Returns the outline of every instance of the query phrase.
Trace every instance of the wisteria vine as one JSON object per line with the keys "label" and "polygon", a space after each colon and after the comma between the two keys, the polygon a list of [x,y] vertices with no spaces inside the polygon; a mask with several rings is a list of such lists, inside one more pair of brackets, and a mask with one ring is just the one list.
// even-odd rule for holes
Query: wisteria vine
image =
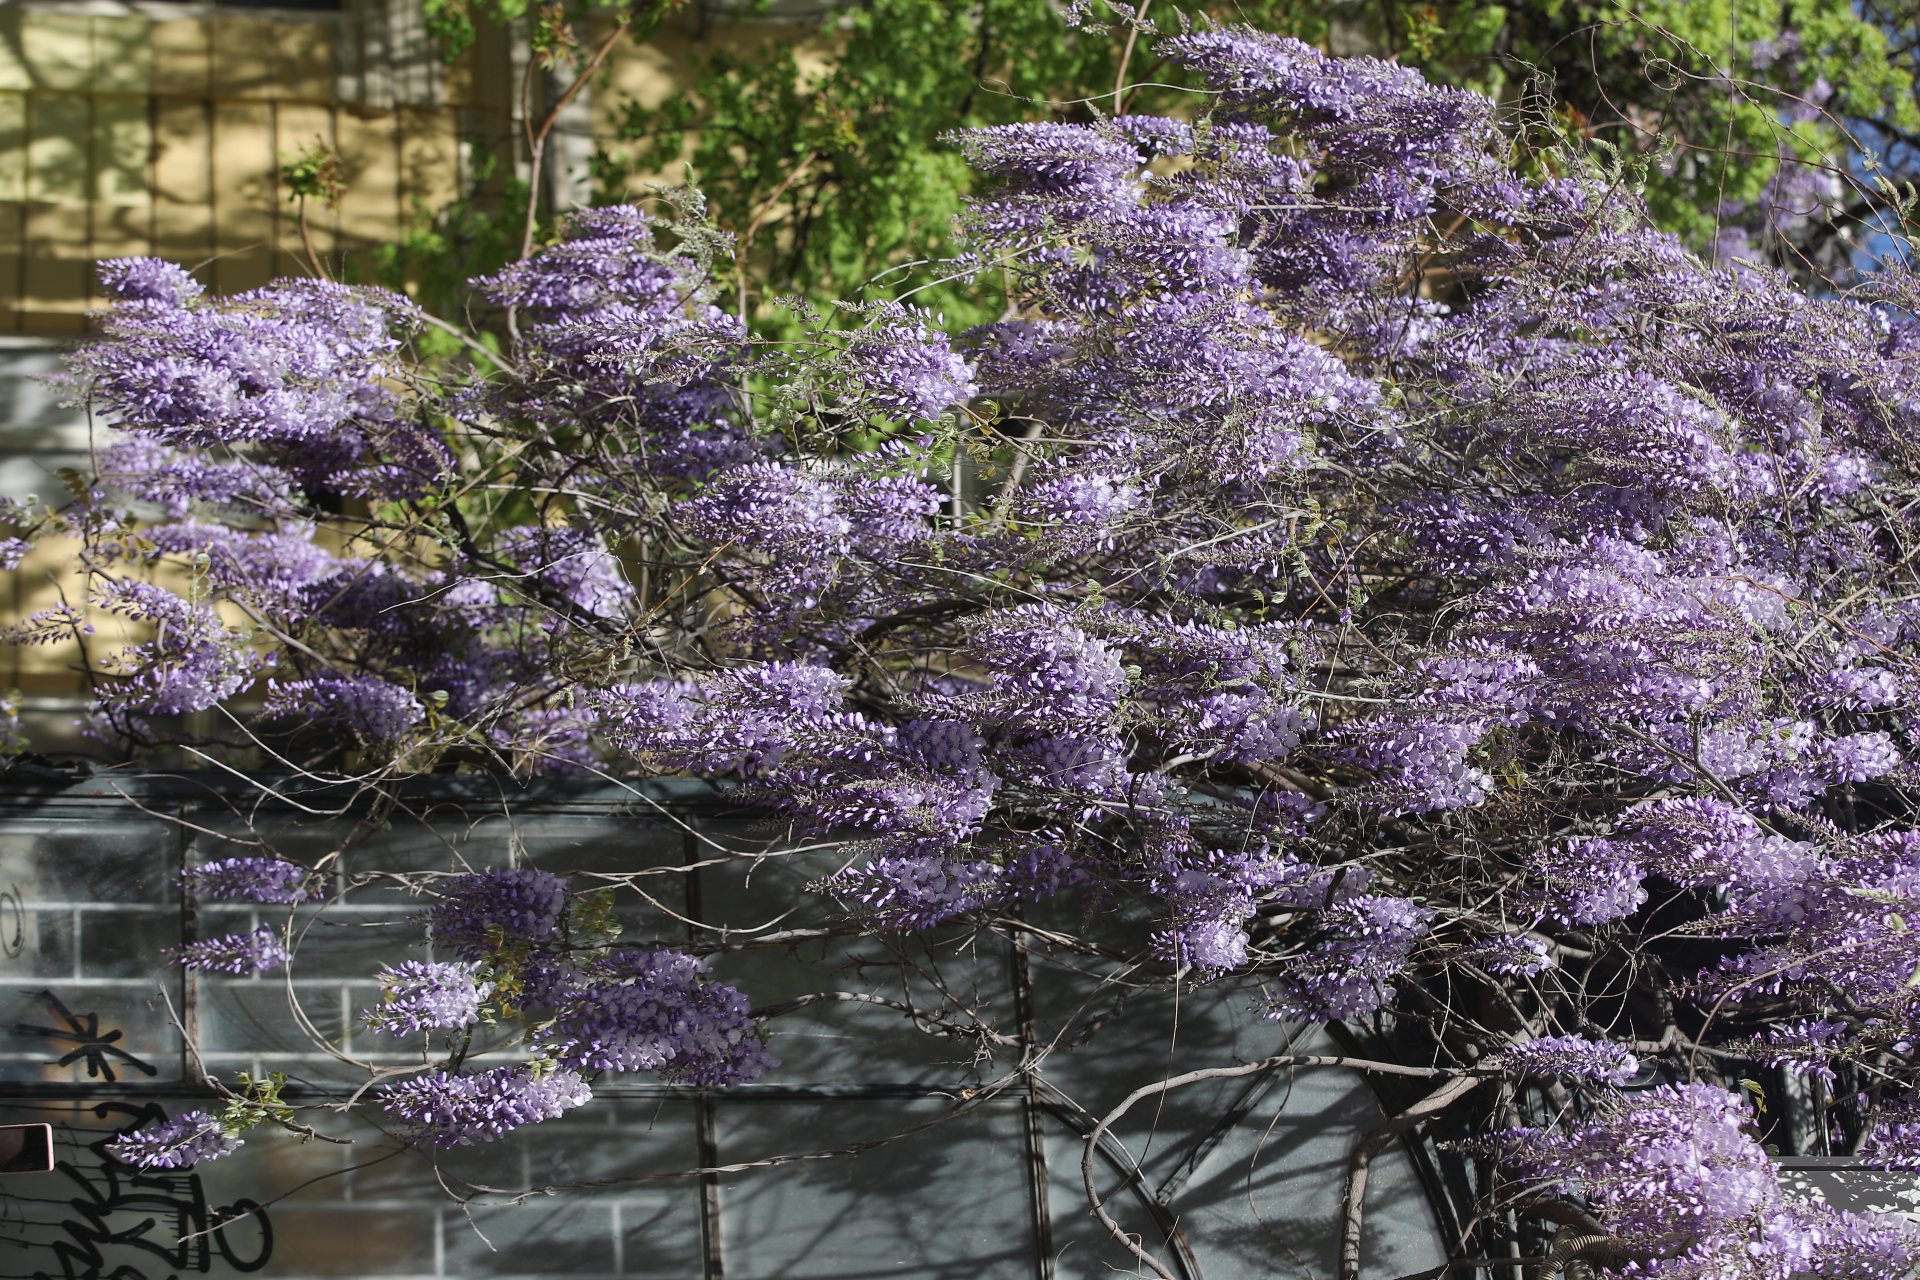
{"label": "wisteria vine", "polygon": [[[1549,1223],[1554,1263],[1659,1278],[1905,1277],[1920,1255],[1914,1231],[1788,1197],[1765,1145],[1920,1166],[1920,772],[1920,280],[1891,266],[1849,294],[1812,294],[1766,268],[1704,260],[1646,222],[1628,163],[1609,168],[1541,145],[1487,100],[1395,67],[1241,29],[1169,36],[1157,49],[1211,86],[1190,117],[1005,125],[954,138],[980,176],[955,272],[1006,283],[1007,318],[957,336],[904,302],[797,314],[801,340],[764,344],[714,302],[711,268],[729,245],[686,192],[666,211],[582,210],[555,242],[474,288],[502,322],[454,341],[401,296],[305,279],[214,300],[182,269],[151,259],[104,264],[114,305],[72,360],[73,386],[113,428],[90,489],[61,512],[12,514],[21,537],[77,536],[89,597],[21,623],[16,642],[87,644],[101,738],[368,777],[453,768],[724,777],[798,829],[849,840],[849,865],[814,887],[863,929],[918,931],[1068,894],[1098,917],[1146,901],[1161,921],[1138,960],[1171,985],[1255,973],[1275,1020],[1388,1024],[1492,1172],[1489,1211]],[[747,999],[683,949],[620,942],[604,899],[548,872],[516,868],[436,881],[421,921],[440,958],[387,969],[370,1027],[448,1046],[438,1065],[373,1095],[400,1137],[438,1147],[481,1142],[585,1104],[603,1071],[726,1087],[775,1068]],[[196,1112],[122,1141],[123,1159],[166,1168],[230,1151],[251,1111],[231,1122]],[[304,866],[241,858],[199,870],[204,892],[293,906],[314,890]],[[1781,1068],[1816,1100],[1817,1122],[1791,1135],[1743,1097],[1742,1063]],[[291,935],[266,927],[187,947],[180,962],[244,973],[287,962]],[[461,1060],[474,1028],[520,1022],[522,1059],[484,1067]]]}

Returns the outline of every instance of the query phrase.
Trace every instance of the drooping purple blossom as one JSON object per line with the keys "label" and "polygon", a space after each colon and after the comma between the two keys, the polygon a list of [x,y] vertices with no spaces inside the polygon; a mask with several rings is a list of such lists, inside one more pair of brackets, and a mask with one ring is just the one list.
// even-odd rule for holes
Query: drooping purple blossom
{"label": "drooping purple blossom", "polygon": [[1661,1087],[1611,1098],[1596,1117],[1574,1122],[1563,1130],[1521,1129],[1493,1135],[1483,1142],[1514,1175],[1538,1180],[1549,1193],[1577,1192],[1605,1227],[1627,1247],[1658,1259],[1646,1269],[1658,1276],[1781,1275],[1808,1269],[1818,1274],[1894,1276],[1920,1256],[1920,1242],[1909,1227],[1889,1218],[1866,1219],[1786,1195],[1772,1160],[1747,1130],[1752,1113],[1737,1095],[1703,1083]]}
{"label": "drooping purple blossom", "polygon": [[1920,1169],[1920,1114],[1909,1099],[1885,1108],[1877,1115],[1875,1123],[1864,1136],[1860,1151],[1865,1161],[1883,1168],[1912,1171]]}
{"label": "drooping purple blossom", "polygon": [[525,581],[521,589],[542,588],[556,593],[569,604],[591,616],[617,616],[633,593],[616,559],[592,537],[573,529],[516,527],[504,531],[497,542],[503,554],[520,565],[519,574],[508,579]]}
{"label": "drooping purple blossom", "polygon": [[1105,528],[1141,505],[1142,497],[1138,483],[1129,477],[1075,470],[1069,473],[1044,479],[1023,491],[1020,496],[1026,519],[1066,525]]}
{"label": "drooping purple blossom", "polygon": [[381,1105],[408,1139],[428,1146],[448,1148],[492,1141],[523,1126],[554,1118],[591,1100],[591,1090],[575,1070],[545,1066],[501,1066],[477,1073],[459,1074],[437,1071],[402,1081],[380,1091]]}
{"label": "drooping purple blossom", "polygon": [[456,877],[442,885],[439,902],[424,916],[433,943],[468,961],[482,961],[500,945],[540,944],[554,937],[567,901],[565,880],[551,873],[530,868],[490,869]]}
{"label": "drooping purple blossom", "polygon": [[1383,777],[1379,793],[1387,813],[1418,812],[1471,807],[1487,797],[1493,786],[1493,777],[1467,760],[1469,751],[1483,738],[1492,724],[1485,718],[1451,721],[1437,717],[1379,717],[1354,734],[1364,743],[1354,751],[1355,758]]}
{"label": "drooping purple blossom", "polygon": [[921,929],[1001,901],[1004,894],[1000,867],[985,861],[957,861],[934,854],[875,859],[857,868],[849,868],[833,877],[829,886],[860,914],[878,927],[900,929]]}
{"label": "drooping purple blossom", "polygon": [[270,681],[261,714],[267,721],[297,718],[335,722],[348,729],[359,742],[371,744],[397,742],[426,719],[426,709],[413,692],[374,676],[322,677],[284,681]]}
{"label": "drooping purple blossom", "polygon": [[1647,894],[1642,884],[1646,871],[1636,857],[1635,848],[1600,838],[1577,838],[1550,850],[1542,850],[1534,864],[1541,883],[1540,899],[1550,915],[1566,924],[1589,924],[1625,918],[1646,901]]}
{"label": "drooping purple blossom", "polygon": [[337,558],[313,542],[311,525],[289,524],[282,534],[245,534],[217,525],[187,521],[153,527],[146,536],[158,553],[191,564],[210,584],[257,608],[302,613],[309,595],[352,563]]}
{"label": "drooping purple blossom", "polygon": [[248,459],[218,461],[190,452],[168,448],[150,438],[134,434],[110,444],[99,457],[99,479],[136,500],[157,504],[174,520],[185,516],[197,503],[216,508],[231,508],[248,514],[291,509],[293,479],[279,467],[263,461]]}
{"label": "drooping purple blossom", "polygon": [[1757,1059],[1797,1076],[1814,1078],[1831,1087],[1836,1078],[1834,1063],[1843,1052],[1860,1045],[1853,1028],[1843,1020],[1820,1018],[1789,1023],[1767,1032],[1764,1043],[1755,1045]]}
{"label": "drooping purple blossom", "polygon": [[115,679],[99,691],[101,704],[144,714],[173,714],[205,710],[247,687],[269,663],[206,604],[194,604],[168,590],[148,583],[118,579],[100,585],[93,602],[105,611],[157,628],[156,639],[128,644],[110,654],[104,665]]}
{"label": "drooping purple blossom", "polygon": [[132,303],[147,303],[176,308],[183,306],[202,295],[204,289],[185,269],[164,260],[152,258],[121,258],[100,261],[95,268],[102,291],[113,297]]}
{"label": "drooping purple blossom", "polygon": [[406,961],[384,967],[376,977],[382,989],[380,1004],[362,1015],[371,1030],[399,1035],[430,1029],[461,1029],[479,1022],[481,1002],[493,991],[493,983],[478,980],[478,963],[439,963]]}
{"label": "drooping purple blossom", "polygon": [[862,865],[849,867],[824,881],[821,887],[833,893],[853,914],[876,929],[919,930],[982,908],[1049,897],[1065,884],[1078,881],[1084,874],[1056,843],[1034,842],[1006,855],[999,861],[965,860],[937,854],[925,854],[875,858]]}
{"label": "drooping purple blossom", "polygon": [[1639,1061],[1634,1055],[1618,1045],[1593,1041],[1577,1036],[1548,1036],[1513,1045],[1486,1060],[1487,1065],[1498,1065],[1524,1076],[1566,1076],[1619,1085],[1639,1072]]}
{"label": "drooping purple blossom", "polygon": [[874,313],[869,326],[850,333],[837,387],[837,398],[843,410],[861,418],[871,413],[908,418],[933,418],[945,409],[968,400],[977,390],[966,360],[953,350],[947,336],[932,326],[933,317],[899,304],[882,304]]}
{"label": "drooping purple blossom", "polygon": [[[756,459],[764,451],[733,417],[734,398],[715,378],[719,366],[737,353],[746,327],[711,303],[712,281],[705,267],[719,246],[709,229],[684,222],[672,227],[632,206],[577,210],[564,220],[561,238],[530,258],[473,284],[485,297],[524,312],[519,380],[485,389],[474,401],[538,424],[590,424],[595,434],[623,429],[636,448],[602,454],[603,481],[616,487],[632,482],[697,480]],[[687,236],[677,251],[665,248],[654,233],[663,227]]]}
{"label": "drooping purple blossom", "polygon": [[1270,1017],[1316,1021],[1356,1018],[1391,1002],[1396,992],[1391,980],[1405,967],[1415,944],[1427,934],[1434,910],[1407,900],[1379,895],[1365,895],[1339,902],[1322,913],[1327,938],[1286,966],[1280,985],[1270,993],[1265,1008]]}
{"label": "drooping purple blossom", "polygon": [[983,742],[964,722],[934,717],[919,718],[896,728],[841,710],[847,681],[828,669],[801,664],[771,663],[718,674],[700,686],[654,685],[614,690],[602,697],[602,723],[609,737],[626,749],[671,767],[741,771],[776,804],[805,795],[804,815],[817,825],[856,823],[882,834],[890,846],[921,851],[954,847],[977,829],[999,787],[999,778],[981,767],[978,751]]}
{"label": "drooping purple blossom", "polygon": [[124,430],[142,432],[175,447],[262,440],[297,447],[326,437],[351,438],[357,421],[380,424],[392,413],[392,399],[381,383],[398,344],[392,330],[416,324],[414,306],[397,295],[314,280],[289,280],[215,303],[203,302],[196,286],[171,264],[119,260],[105,267],[106,285],[134,302],[107,314],[106,329],[112,340],[83,347],[71,362],[83,386]]}
{"label": "drooping purple blossom", "polygon": [[248,933],[235,933],[191,943],[169,951],[175,963],[187,968],[217,971],[240,975],[262,972],[280,967],[291,958],[279,932],[273,927],[263,925]]}
{"label": "drooping purple blossom", "polygon": [[[1157,45],[1208,88],[1192,116],[1004,125],[959,140],[980,173],[960,269],[1005,268],[1009,317],[950,340],[936,317],[885,305],[776,351],[716,306],[714,228],[616,207],[572,214],[553,243],[477,287],[517,317],[507,364],[464,386],[399,346],[414,324],[402,299],[304,281],[210,301],[182,270],[150,260],[106,264],[102,284],[120,300],[77,365],[81,386],[123,431],[77,520],[102,575],[184,571],[192,586],[96,582],[95,605],[145,629],[105,664],[100,712],[128,742],[156,733],[145,718],[209,709],[247,689],[275,647],[319,650],[311,678],[275,680],[269,705],[355,746],[402,742],[434,702],[443,740],[511,764],[731,776],[793,829],[867,839],[862,860],[820,885],[865,926],[916,929],[1081,885],[1090,929],[1142,896],[1160,918],[1133,946],[1144,974],[1256,972],[1278,1017],[1457,1017],[1462,988],[1591,1010],[1594,973],[1665,974],[1658,998],[1772,1021],[1733,1047],[1834,1084],[1867,1052],[1904,1077],[1920,1019],[1920,855],[1901,799],[1920,725],[1908,687],[1920,645],[1907,516],[1888,504],[1920,466],[1919,291],[1901,271],[1879,276],[1871,300],[1808,295],[1762,267],[1716,267],[1648,226],[1635,194],[1567,155],[1545,181],[1513,168],[1493,103],[1399,67],[1244,30],[1205,30]],[[1894,1229],[1783,1201],[1735,1103],[1709,1090],[1615,1096],[1591,1087],[1593,1110],[1510,1139],[1513,1168],[1579,1196],[1666,1275],[1903,1274],[1912,1247]],[[428,915],[434,943],[544,1014],[567,1061],[725,1084],[766,1067],[743,995],[699,976],[694,960],[570,937],[564,881],[522,870],[455,879]],[[429,1142],[484,1139],[578,1101],[570,1067],[421,1080],[395,1111]],[[1780,174],[1722,249],[1751,263],[1826,216],[1817,167],[1783,153]],[[1557,1035],[1496,1051],[1519,1073],[1617,1079],[1625,1051]],[[340,504],[419,499],[443,558],[365,543]],[[397,1022],[464,1026],[468,988],[424,973],[395,981]],[[1810,107],[1825,91],[1786,40],[1751,59]],[[510,472],[540,512],[478,519],[471,488]],[[91,625],[68,605],[16,627],[21,643],[53,643]],[[1897,1106],[1867,1143],[1892,1160],[1916,1141]],[[130,537],[124,501],[160,507],[170,521]],[[887,429],[963,406],[919,438]]]}
{"label": "drooping purple blossom", "polygon": [[800,468],[757,462],[716,481],[709,491],[679,508],[688,531],[719,547],[737,547],[769,557],[768,571],[780,588],[793,590],[802,606],[816,604],[833,586],[833,572],[825,567],[837,556],[884,557],[927,534],[927,518],[940,507],[940,494],[922,481],[904,477],[858,477],[835,468]]}
{"label": "drooping purple blossom", "polygon": [[1526,935],[1505,934],[1461,948],[1453,958],[1476,966],[1493,975],[1529,976],[1543,972],[1552,966],[1550,945],[1543,939]]}
{"label": "drooping purple blossom", "polygon": [[1153,862],[1146,884],[1168,903],[1169,927],[1156,933],[1152,940],[1155,951],[1170,963],[1211,975],[1240,967],[1248,958],[1247,920],[1253,915],[1257,899],[1273,888],[1298,880],[1299,865],[1264,852],[1234,853],[1195,849],[1179,841],[1171,841]]}
{"label": "drooping purple blossom", "polygon": [[993,714],[1036,726],[1071,725],[1099,717],[1116,703],[1126,689],[1127,677],[1120,655],[1059,610],[1046,606],[1024,605],[997,615],[974,627],[970,652],[995,675],[985,699]]}
{"label": "drooping purple blossom", "polygon": [[305,866],[275,858],[249,856],[220,860],[188,869],[182,878],[196,893],[219,900],[237,900],[279,904],[300,904],[315,896],[308,885],[312,874]]}
{"label": "drooping purple blossom", "polygon": [[203,1162],[230,1154],[243,1144],[241,1139],[228,1135],[218,1120],[202,1111],[194,1110],[168,1120],[123,1134],[107,1146],[107,1151],[117,1159],[142,1170],[189,1169]]}
{"label": "drooping purple blossom", "polygon": [[619,951],[596,965],[569,997],[547,1033],[541,1049],[566,1068],[655,1072],[668,1080],[722,1087],[754,1080],[778,1063],[761,1042],[746,999],[737,989],[705,978],[705,963],[680,953]]}

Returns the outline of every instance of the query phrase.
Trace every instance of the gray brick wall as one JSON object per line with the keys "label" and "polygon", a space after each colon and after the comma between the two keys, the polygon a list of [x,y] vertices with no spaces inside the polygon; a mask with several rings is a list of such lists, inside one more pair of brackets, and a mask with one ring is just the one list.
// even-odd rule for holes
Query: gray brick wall
{"label": "gray brick wall", "polygon": [[[420,1063],[419,1048],[356,1028],[380,962],[430,955],[409,917],[420,903],[387,883],[346,890],[324,911],[302,909],[295,976],[183,976],[159,952],[184,940],[253,927],[260,908],[182,899],[180,867],[271,846],[286,856],[355,873],[503,865],[516,856],[556,871],[650,871],[620,902],[626,941],[686,943],[689,915],[730,931],[713,967],[761,1004],[821,990],[870,991],[932,1009],[950,992],[1004,1028],[1017,1028],[1015,957],[998,934],[837,938],[755,947],[753,938],[810,921],[783,915],[830,859],[786,856],[686,872],[686,864],[714,851],[700,840],[752,842],[756,833],[695,816],[701,837],[645,807],[612,802],[528,805],[507,816],[470,793],[380,831],[228,796],[148,795],[149,817],[98,782],[33,802],[0,802],[0,1114],[59,1125],[62,1170],[7,1178],[0,1192],[10,1274],[64,1276],[720,1277],[735,1280],[876,1276],[939,1280],[1106,1276],[1129,1262],[1089,1218],[1080,1184],[1081,1116],[1168,1070],[1249,1060],[1277,1051],[1287,1030],[1248,1014],[1248,992],[1229,987],[1139,1000],[1087,1047],[1050,1058],[1043,1092],[1018,1087],[941,1124],[861,1154],[674,1178],[686,1169],[790,1157],[883,1138],[933,1120],[1006,1066],[981,1059],[970,1039],[929,1035],[890,1009],[849,1003],[816,1005],[771,1023],[770,1045],[786,1064],[760,1084],[716,1095],[618,1075],[597,1085],[595,1103],[492,1144],[436,1154],[401,1149],[367,1117],[308,1110],[302,1117],[351,1147],[259,1129],[238,1154],[189,1174],[135,1177],[99,1155],[97,1143],[141,1117],[205,1106],[168,1004],[215,1073],[287,1071],[301,1104],[321,1106],[367,1078],[338,1054],[389,1067]],[[1330,1272],[1339,1173],[1354,1132],[1378,1122],[1379,1107],[1356,1076],[1325,1073],[1174,1094],[1100,1157],[1115,1213],[1156,1240],[1155,1189],[1183,1228],[1190,1274],[1218,1280],[1283,1273],[1289,1249],[1318,1275]],[[1370,1208],[1368,1277],[1397,1277],[1443,1261],[1434,1214],[1409,1163],[1397,1155],[1377,1170]],[[1035,949],[1030,992],[1043,1040],[1112,995],[1112,972]],[[218,1222],[251,1201],[265,1213]]]}

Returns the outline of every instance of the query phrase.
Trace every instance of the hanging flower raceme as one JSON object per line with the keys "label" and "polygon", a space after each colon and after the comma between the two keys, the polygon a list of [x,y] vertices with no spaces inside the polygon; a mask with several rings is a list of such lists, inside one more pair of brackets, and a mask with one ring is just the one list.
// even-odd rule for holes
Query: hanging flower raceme
{"label": "hanging flower raceme", "polygon": [[74,358],[75,375],[121,427],[175,446],[269,444],[285,448],[290,458],[317,463],[327,442],[393,416],[397,405],[382,382],[394,364],[401,336],[419,323],[417,309],[400,295],[311,280],[287,280],[219,302],[206,301],[199,286],[171,263],[119,259],[102,266],[101,286],[126,302],[107,314],[108,341],[86,346]]}
{"label": "hanging flower raceme", "polygon": [[241,857],[216,861],[189,868],[182,876],[183,881],[195,891],[210,898],[280,904],[300,904],[316,896],[311,888],[312,874],[306,867],[275,858]]}
{"label": "hanging flower raceme", "polygon": [[129,644],[113,652],[104,665],[114,679],[99,691],[103,706],[146,715],[201,712],[247,687],[272,661],[248,645],[245,634],[225,625],[211,606],[194,603],[162,588],[137,581],[111,580],[102,586],[93,600],[103,611],[155,628],[156,639]]}
{"label": "hanging flower raceme", "polygon": [[1568,1076],[1619,1084],[1633,1078],[1639,1071],[1638,1058],[1619,1046],[1574,1036],[1552,1036],[1520,1043],[1485,1060],[1486,1065],[1508,1068],[1518,1075],[1536,1077]]}
{"label": "hanging flower raceme", "polygon": [[241,975],[262,972],[282,967],[291,957],[280,932],[271,926],[263,925],[250,932],[230,934],[187,944],[170,951],[175,963],[190,969],[209,970]]}
{"label": "hanging flower raceme", "polygon": [[745,997],[732,987],[704,979],[705,964],[678,953],[620,951],[583,972],[549,1031],[541,1051],[566,1068],[624,1071],[650,1070],[669,1080],[711,1086],[733,1085],[755,1079],[779,1063],[763,1047]]}
{"label": "hanging flower raceme", "polygon": [[189,1169],[202,1162],[230,1154],[243,1144],[241,1140],[226,1133],[219,1120],[197,1109],[158,1124],[128,1132],[107,1146],[108,1151],[117,1159],[142,1170]]}
{"label": "hanging flower raceme", "polygon": [[429,1146],[448,1148],[495,1140],[523,1126],[555,1118],[591,1100],[591,1090],[576,1071],[539,1062],[524,1066],[502,1066],[471,1074],[430,1073],[386,1087],[381,1094],[382,1107],[408,1139]]}
{"label": "hanging flower raceme", "polygon": [[270,681],[261,716],[268,720],[302,717],[338,723],[348,729],[359,742],[372,744],[396,742],[427,717],[424,706],[411,691],[373,676],[337,678],[325,677],[287,681]]}
{"label": "hanging flower raceme", "polygon": [[362,1015],[371,1030],[393,1034],[409,1034],[429,1029],[456,1030],[473,1026],[481,1018],[481,1003],[492,991],[494,984],[478,979],[479,963],[432,963],[406,961],[385,968],[376,976],[382,990],[380,1005]]}
{"label": "hanging flower raceme", "polygon": [[536,946],[556,937],[567,902],[565,881],[560,877],[538,869],[492,869],[458,877],[447,884],[437,905],[424,916],[433,943],[469,961],[480,961],[501,946],[523,945]]}
{"label": "hanging flower raceme", "polygon": [[1611,1100],[1598,1117],[1574,1123],[1564,1132],[1524,1128],[1493,1136],[1483,1144],[1516,1176],[1540,1180],[1549,1194],[1578,1194],[1612,1234],[1612,1256],[1634,1264],[1639,1274],[1678,1277],[1780,1278],[1796,1273],[1838,1276],[1896,1276],[1920,1257],[1916,1242],[1903,1227],[1786,1196],[1772,1160],[1746,1131],[1753,1114],[1735,1095],[1710,1085],[1663,1086]]}

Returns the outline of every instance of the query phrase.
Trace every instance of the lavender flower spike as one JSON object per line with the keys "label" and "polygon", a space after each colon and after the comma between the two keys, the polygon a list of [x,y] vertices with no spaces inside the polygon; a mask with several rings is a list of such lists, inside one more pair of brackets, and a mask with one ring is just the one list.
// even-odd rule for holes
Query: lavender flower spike
{"label": "lavender flower spike", "polygon": [[141,1169],[187,1169],[205,1161],[228,1155],[244,1143],[226,1133],[216,1118],[196,1109],[159,1124],[124,1134],[106,1148],[115,1158]]}
{"label": "lavender flower spike", "polygon": [[304,718],[341,725],[363,744],[394,743],[426,718],[425,708],[409,689],[372,677],[348,678],[320,678],[270,683],[261,714],[266,719]]}
{"label": "lavender flower spike", "polygon": [[305,886],[310,872],[304,866],[274,858],[242,857],[208,863],[184,872],[182,878],[192,890],[207,897],[229,901],[238,900],[279,904],[296,904],[308,901],[313,896]]}
{"label": "lavender flower spike", "polygon": [[468,1027],[479,1021],[480,1002],[495,989],[491,982],[477,982],[479,963],[430,963],[407,961],[383,968],[378,978],[383,991],[380,1007],[365,1012],[363,1017],[372,1030],[392,1034],[407,1034],[430,1028],[449,1029]]}
{"label": "lavender flower spike", "polygon": [[506,1066],[471,1075],[449,1075],[444,1070],[397,1084],[383,1091],[384,1109],[399,1122],[406,1137],[424,1144],[444,1148],[492,1141],[520,1126],[554,1118],[590,1100],[591,1091],[577,1072],[566,1068],[543,1070],[550,1063]]}
{"label": "lavender flower spike", "polygon": [[199,297],[204,289],[186,270],[173,263],[154,258],[120,258],[100,261],[97,265],[97,277],[103,292],[120,299],[178,308]]}
{"label": "lavender flower spike", "polygon": [[447,883],[440,903],[426,915],[434,942],[466,960],[482,960],[500,939],[537,943],[554,935],[566,902],[565,881],[551,873],[530,869],[492,869],[455,878]]}
{"label": "lavender flower spike", "polygon": [[727,1086],[753,1080],[777,1064],[758,1037],[747,998],[726,984],[702,980],[707,966],[701,960],[675,952],[620,952],[600,965],[591,985],[578,992],[554,1022],[547,1054],[569,1067],[621,1071],[652,1070],[671,1080],[710,1086]]}
{"label": "lavender flower spike", "polygon": [[1514,934],[1505,934],[1477,942],[1457,952],[1454,959],[1474,964],[1490,974],[1525,976],[1540,973],[1552,967],[1553,963],[1547,942],[1537,937]]}
{"label": "lavender flower spike", "polygon": [[175,962],[186,968],[226,972],[238,975],[272,970],[287,962],[290,957],[277,931],[269,926],[261,926],[250,933],[237,933],[193,943],[169,951]]}
{"label": "lavender flower spike", "polygon": [[1515,1045],[1489,1058],[1488,1065],[1508,1067],[1520,1075],[1538,1077],[1569,1076],[1616,1084],[1632,1079],[1640,1069],[1636,1056],[1616,1045],[1593,1042],[1577,1036],[1556,1036],[1541,1038]]}

